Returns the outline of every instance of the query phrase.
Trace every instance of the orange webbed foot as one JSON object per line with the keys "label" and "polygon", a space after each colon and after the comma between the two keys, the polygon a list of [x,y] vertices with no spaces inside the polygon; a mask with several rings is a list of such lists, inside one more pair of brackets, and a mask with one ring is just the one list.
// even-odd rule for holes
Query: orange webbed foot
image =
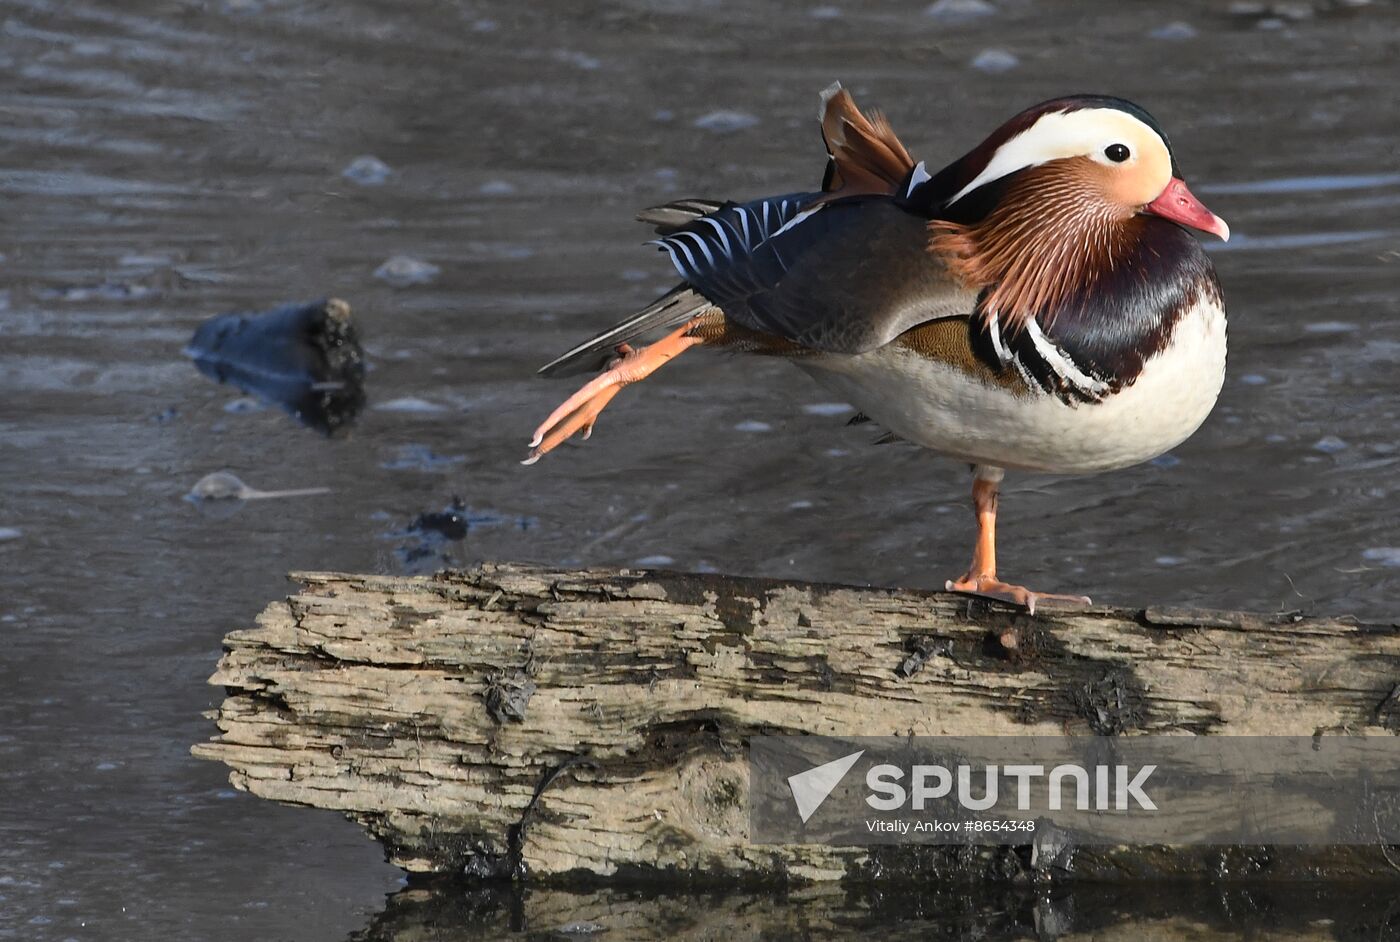
{"label": "orange webbed foot", "polygon": [[617,355],[604,372],[586,384],[552,412],[548,418],[537,427],[530,443],[531,451],[521,464],[530,465],[578,432],[585,441],[591,436],[599,415],[623,387],[643,379],[684,350],[703,341],[688,335],[696,322],[692,321],[656,343],[638,350],[625,343],[617,347]]}
{"label": "orange webbed foot", "polygon": [[948,581],[945,588],[950,591],[1004,602],[1026,608],[1028,614],[1034,615],[1040,602],[1048,602],[1052,608],[1086,608],[1092,605],[1091,598],[1083,596],[1036,592],[1023,586],[1005,583],[990,575],[976,575],[967,572],[961,579]]}

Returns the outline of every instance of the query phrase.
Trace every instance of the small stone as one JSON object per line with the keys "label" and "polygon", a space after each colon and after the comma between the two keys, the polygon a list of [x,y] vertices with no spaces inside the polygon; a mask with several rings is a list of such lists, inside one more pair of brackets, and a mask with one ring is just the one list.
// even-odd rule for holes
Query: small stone
{"label": "small stone", "polygon": [[265,407],[262,402],[252,397],[241,397],[228,401],[223,407],[224,412],[232,414],[247,414],[264,411]]}
{"label": "small stone", "polygon": [[1240,376],[1240,382],[1245,385],[1255,386],[1266,385],[1269,381],[1265,376],[1258,374],[1251,373]]}
{"label": "small stone", "polygon": [[760,123],[760,119],[750,113],[732,110],[718,110],[707,114],[695,120],[694,126],[701,129],[718,133],[729,133],[753,127]]}
{"label": "small stone", "polygon": [[1020,61],[1015,55],[1006,50],[993,48],[984,50],[977,55],[971,62],[972,68],[986,73],[995,74],[1007,72],[1017,67]]}
{"label": "small stone", "polygon": [[1268,4],[1259,0],[1236,0],[1228,5],[1227,11],[1230,15],[1245,18],[1262,16],[1268,12]]}
{"label": "small stone", "polygon": [[1152,466],[1164,469],[1172,468],[1181,464],[1181,459],[1172,454],[1168,453],[1159,456],[1153,459],[1149,462]]}
{"label": "small stone", "polygon": [[1282,30],[1286,25],[1285,21],[1276,17],[1267,17],[1256,22],[1256,28],[1267,31]]}
{"label": "small stone", "polygon": [[1282,19],[1295,22],[1311,19],[1315,12],[1311,3],[1305,2],[1274,2],[1271,8],[1273,15]]}
{"label": "small stone", "polygon": [[757,433],[771,431],[772,428],[770,424],[764,422],[752,420],[747,420],[734,425],[735,431]]}
{"label": "small stone", "polygon": [[1315,334],[1338,334],[1355,332],[1358,328],[1355,323],[1336,321],[1324,321],[1307,324],[1304,328],[1304,332]]}
{"label": "small stone", "polygon": [[415,397],[401,397],[384,402],[375,404],[373,408],[379,411],[411,413],[435,413],[447,411],[445,406]]}
{"label": "small stone", "polygon": [[381,160],[371,155],[362,155],[351,161],[342,172],[343,177],[362,186],[374,186],[381,185],[393,176],[393,170]]}
{"label": "small stone", "polygon": [[1374,547],[1363,551],[1362,558],[1370,562],[1374,562],[1387,567],[1400,568],[1400,547]]}
{"label": "small stone", "polygon": [[491,196],[497,196],[514,194],[517,189],[515,185],[507,181],[501,180],[492,180],[481,184],[478,188],[478,193]]}
{"label": "small stone", "polygon": [[1336,436],[1329,435],[1323,437],[1313,444],[1313,449],[1326,454],[1335,454],[1348,449],[1349,445],[1343,440]]}
{"label": "small stone", "polygon": [[826,402],[824,403],[812,403],[803,406],[803,411],[808,414],[823,416],[837,416],[853,410],[849,404],[837,402]]}
{"label": "small stone", "polygon": [[1181,21],[1174,21],[1152,31],[1149,36],[1154,39],[1172,41],[1181,41],[1195,38],[1198,34],[1196,29],[1188,23]]}
{"label": "small stone", "polygon": [[1185,562],[1185,558],[1177,556],[1163,555],[1155,558],[1154,562],[1158,565],[1166,567],[1171,567],[1179,565]]}
{"label": "small stone", "polygon": [[674,558],[661,554],[643,557],[635,561],[634,565],[641,567],[663,567],[673,565],[675,562]]}
{"label": "small stone", "polygon": [[375,270],[373,276],[395,287],[405,287],[429,283],[437,277],[441,270],[438,266],[407,256],[393,256]]}
{"label": "small stone", "polygon": [[925,15],[941,23],[952,25],[975,21],[996,14],[996,8],[985,0],[938,0],[925,9]]}
{"label": "small stone", "polygon": [[12,541],[20,539],[23,535],[23,531],[15,527],[0,527],[0,542]]}
{"label": "small stone", "polygon": [[842,12],[839,7],[827,5],[814,7],[810,10],[808,15],[812,18],[826,20],[837,19],[842,16]]}

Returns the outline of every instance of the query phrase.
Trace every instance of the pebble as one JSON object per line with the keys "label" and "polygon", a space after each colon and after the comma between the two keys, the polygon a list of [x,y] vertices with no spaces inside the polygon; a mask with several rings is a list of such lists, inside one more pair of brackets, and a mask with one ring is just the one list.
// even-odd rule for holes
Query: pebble
{"label": "pebble", "polygon": [[1006,50],[993,48],[984,50],[977,55],[971,62],[971,67],[986,73],[995,74],[1007,72],[1016,68],[1020,63],[1018,57]]}
{"label": "pebble", "polygon": [[802,406],[803,411],[808,414],[823,416],[839,416],[853,409],[848,403],[832,402],[813,403]]}
{"label": "pebble", "polygon": [[1383,566],[1400,568],[1400,547],[1374,547],[1363,551],[1362,558],[1370,562],[1376,562]]}
{"label": "pebble", "polygon": [[1181,459],[1170,453],[1166,453],[1155,458],[1148,462],[1153,466],[1165,469],[1176,467],[1181,464]]}
{"label": "pebble", "polygon": [[673,565],[675,562],[674,558],[666,555],[651,555],[639,559],[635,561],[634,565],[642,567],[661,567]]}
{"label": "pebble", "polygon": [[938,0],[925,9],[925,15],[939,22],[947,24],[960,24],[974,21],[997,14],[996,8],[985,0]]}
{"label": "pebble", "polygon": [[746,420],[735,425],[734,430],[742,432],[752,432],[756,433],[772,431],[772,426],[768,423],[752,420]]}
{"label": "pebble", "polygon": [[718,133],[728,133],[749,128],[757,125],[761,122],[758,117],[746,112],[731,110],[718,110],[707,114],[694,121],[694,126],[701,129]]}
{"label": "pebble", "polygon": [[412,413],[435,413],[447,411],[446,406],[415,397],[401,397],[376,404],[373,408],[380,411]]}
{"label": "pebble", "polygon": [[1265,385],[1269,382],[1265,376],[1258,374],[1253,373],[1240,376],[1240,381],[1244,385],[1256,386]]}
{"label": "pebble", "polygon": [[1181,21],[1174,21],[1152,31],[1150,37],[1158,40],[1181,41],[1195,38],[1198,34],[1196,29],[1188,23]]}
{"label": "pebble", "polygon": [[1154,561],[1158,565],[1167,567],[1176,566],[1187,561],[1184,557],[1164,555],[1156,557]]}
{"label": "pebble", "polygon": [[1305,325],[1304,329],[1305,333],[1320,334],[1337,334],[1354,332],[1358,329],[1356,324],[1348,322],[1334,321],[1323,321]]}
{"label": "pebble", "polygon": [[393,176],[393,170],[385,163],[377,157],[370,155],[362,155],[353,159],[343,170],[341,176],[357,184],[364,186],[380,186]]}
{"label": "pebble", "polygon": [[1350,446],[1345,441],[1336,436],[1329,435],[1323,437],[1313,444],[1313,449],[1327,454],[1335,454],[1345,450]]}
{"label": "pebble", "polygon": [[479,194],[492,196],[509,195],[515,193],[517,188],[514,184],[504,180],[492,180],[484,183],[477,189]]}
{"label": "pebble", "polygon": [[223,407],[224,412],[232,414],[247,414],[264,411],[265,407],[259,400],[251,397],[241,397],[228,401]]}
{"label": "pebble", "polygon": [[400,255],[391,257],[375,270],[374,277],[396,287],[405,287],[429,283],[439,275],[441,268],[430,263],[407,256]]}
{"label": "pebble", "polygon": [[836,6],[825,5],[812,8],[808,14],[811,18],[827,20],[840,18],[842,15],[842,10]]}
{"label": "pebble", "polygon": [[1311,3],[1305,2],[1277,2],[1272,4],[1271,11],[1275,16],[1282,19],[1296,22],[1311,19],[1315,12]]}
{"label": "pebble", "polygon": [[23,531],[15,527],[0,527],[0,542],[15,540],[20,539],[23,535]]}

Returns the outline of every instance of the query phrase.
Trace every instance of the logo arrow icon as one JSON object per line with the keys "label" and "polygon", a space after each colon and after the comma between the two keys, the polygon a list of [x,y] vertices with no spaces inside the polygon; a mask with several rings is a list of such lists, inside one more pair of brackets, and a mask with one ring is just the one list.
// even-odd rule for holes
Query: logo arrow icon
{"label": "logo arrow icon", "polygon": [[787,781],[793,795],[801,820],[805,824],[838,785],[866,750],[861,750],[789,777]]}

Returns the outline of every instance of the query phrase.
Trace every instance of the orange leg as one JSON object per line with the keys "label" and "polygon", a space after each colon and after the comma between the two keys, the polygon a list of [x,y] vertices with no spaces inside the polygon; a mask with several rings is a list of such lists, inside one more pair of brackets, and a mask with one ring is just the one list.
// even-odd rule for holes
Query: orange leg
{"label": "orange leg", "polygon": [[978,535],[970,568],[961,579],[946,582],[946,590],[998,600],[1025,607],[1030,614],[1034,614],[1038,603],[1047,600],[1060,606],[1084,607],[1091,604],[1089,597],[1034,592],[1022,586],[1005,583],[996,578],[995,532],[999,485],[1002,475],[1000,470],[978,466],[973,486],[973,503],[978,525]]}
{"label": "orange leg", "polygon": [[585,440],[590,437],[599,414],[624,386],[643,380],[661,366],[690,347],[704,342],[701,338],[688,335],[699,319],[690,322],[653,344],[639,350],[624,344],[617,348],[618,355],[606,371],[586,384],[556,409],[536,430],[530,443],[531,451],[522,464],[530,465],[578,432]]}

